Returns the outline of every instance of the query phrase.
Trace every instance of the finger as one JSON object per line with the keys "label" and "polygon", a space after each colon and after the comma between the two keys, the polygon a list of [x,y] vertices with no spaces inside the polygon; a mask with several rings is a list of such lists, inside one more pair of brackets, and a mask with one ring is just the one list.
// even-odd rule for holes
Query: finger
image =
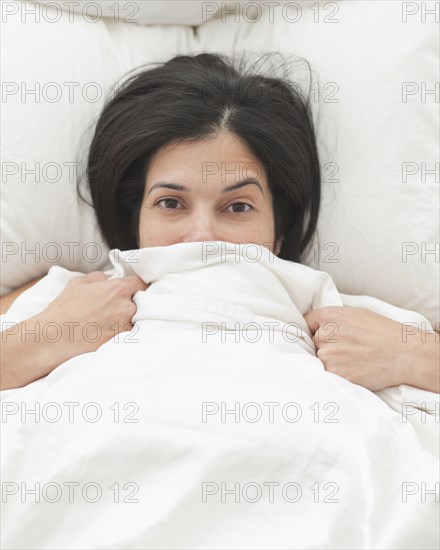
{"label": "finger", "polygon": [[315,331],[312,337],[312,339],[314,343],[317,350],[319,350],[321,347],[323,343],[323,340],[322,335],[320,330],[319,329]]}
{"label": "finger", "polygon": [[345,310],[345,306],[326,306],[321,308],[308,312],[304,317],[313,335],[313,333],[319,328],[323,326],[328,323],[334,322],[340,319],[344,314]]}
{"label": "finger", "polygon": [[83,284],[87,284],[105,280],[109,277],[102,272],[95,271],[97,272],[92,272],[87,274],[83,274],[75,277],[69,280],[68,285],[73,286],[77,286]]}
{"label": "finger", "polygon": [[131,298],[135,293],[139,291],[143,291],[147,289],[149,285],[138,276],[128,276],[124,278],[129,290]]}
{"label": "finger", "polygon": [[322,322],[322,316],[321,309],[315,309],[317,310],[312,310],[304,315],[304,318],[312,334],[313,336],[319,328]]}
{"label": "finger", "polygon": [[82,280],[87,283],[100,282],[106,280],[112,276],[100,271],[94,271],[87,274],[82,277]]}

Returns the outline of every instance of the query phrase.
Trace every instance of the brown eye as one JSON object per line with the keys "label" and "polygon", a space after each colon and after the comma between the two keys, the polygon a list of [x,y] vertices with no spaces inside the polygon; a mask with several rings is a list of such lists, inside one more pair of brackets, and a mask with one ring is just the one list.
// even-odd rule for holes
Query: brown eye
{"label": "brown eye", "polygon": [[154,205],[156,206],[160,204],[160,203],[164,203],[164,206],[160,206],[160,208],[172,210],[173,209],[178,209],[176,205],[181,204],[175,199],[167,198],[159,201]]}
{"label": "brown eye", "polygon": [[[236,202],[229,206],[228,208],[233,208],[233,212],[230,213],[246,214],[250,212],[250,211],[255,209],[252,206],[247,203],[243,202]],[[246,206],[249,207],[247,211],[245,208]]]}

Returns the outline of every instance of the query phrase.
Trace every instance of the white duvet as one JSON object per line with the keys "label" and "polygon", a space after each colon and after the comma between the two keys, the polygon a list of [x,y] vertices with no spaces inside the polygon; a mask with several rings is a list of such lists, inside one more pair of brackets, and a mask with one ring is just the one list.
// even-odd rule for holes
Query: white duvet
{"label": "white duvet", "polygon": [[[1,548],[38,548],[65,549],[155,548],[432,549],[439,546],[439,395],[402,385],[375,393],[324,370],[302,316],[311,309],[344,303],[372,309],[404,323],[429,323],[421,316],[371,298],[340,295],[327,274],[275,257],[264,247],[216,242],[207,244],[188,243],[129,252],[111,251],[114,277],[136,273],[152,286],[134,296],[137,307],[132,333],[124,332],[95,351],[69,360],[46,377],[23,388],[1,392],[2,486]],[[77,273],[53,266],[46,278],[22,295],[1,319],[2,325],[27,319],[45,307]]]}

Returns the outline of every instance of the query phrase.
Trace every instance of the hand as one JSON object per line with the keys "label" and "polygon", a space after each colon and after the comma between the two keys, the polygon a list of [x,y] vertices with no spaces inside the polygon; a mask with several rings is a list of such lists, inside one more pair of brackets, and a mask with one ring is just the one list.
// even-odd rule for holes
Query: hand
{"label": "hand", "polygon": [[40,325],[54,323],[62,329],[62,342],[68,357],[94,351],[119,333],[125,331],[130,331],[133,327],[131,320],[136,311],[136,305],[131,299],[136,292],[145,290],[148,286],[139,276],[131,276],[111,279],[103,272],[96,271],[86,275],[71,279],[64,289],[52,303],[37,316]]}
{"label": "hand", "polygon": [[317,356],[323,363],[326,370],[345,378],[351,382],[375,391],[391,386],[406,383],[406,373],[407,362],[404,358],[407,351],[402,341],[402,324],[378,314],[368,309],[348,306],[330,306],[311,311],[305,315],[305,319],[313,335],[313,339],[317,349]]}

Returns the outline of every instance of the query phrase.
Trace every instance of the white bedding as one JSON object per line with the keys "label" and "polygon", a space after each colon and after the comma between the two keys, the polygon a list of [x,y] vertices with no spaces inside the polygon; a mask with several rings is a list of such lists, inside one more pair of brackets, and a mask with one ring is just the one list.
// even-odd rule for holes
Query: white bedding
{"label": "white bedding", "polygon": [[[111,251],[115,277],[137,273],[152,286],[134,296],[138,308],[133,331],[121,334],[94,352],[69,360],[46,377],[23,388],[1,392],[2,432],[2,548],[103,548],[170,548],[429,549],[438,547],[439,453],[438,395],[404,385],[374,393],[323,370],[303,317],[309,309],[346,303],[367,307],[405,323],[427,321],[421,316],[367,297],[350,297],[339,294],[328,274],[276,258],[266,248],[217,242],[205,247],[202,243],[188,243],[129,252]],[[55,266],[44,279],[21,296],[1,319],[2,324],[21,321],[43,309],[76,273]],[[36,409],[36,415],[21,416],[30,407]]]}

